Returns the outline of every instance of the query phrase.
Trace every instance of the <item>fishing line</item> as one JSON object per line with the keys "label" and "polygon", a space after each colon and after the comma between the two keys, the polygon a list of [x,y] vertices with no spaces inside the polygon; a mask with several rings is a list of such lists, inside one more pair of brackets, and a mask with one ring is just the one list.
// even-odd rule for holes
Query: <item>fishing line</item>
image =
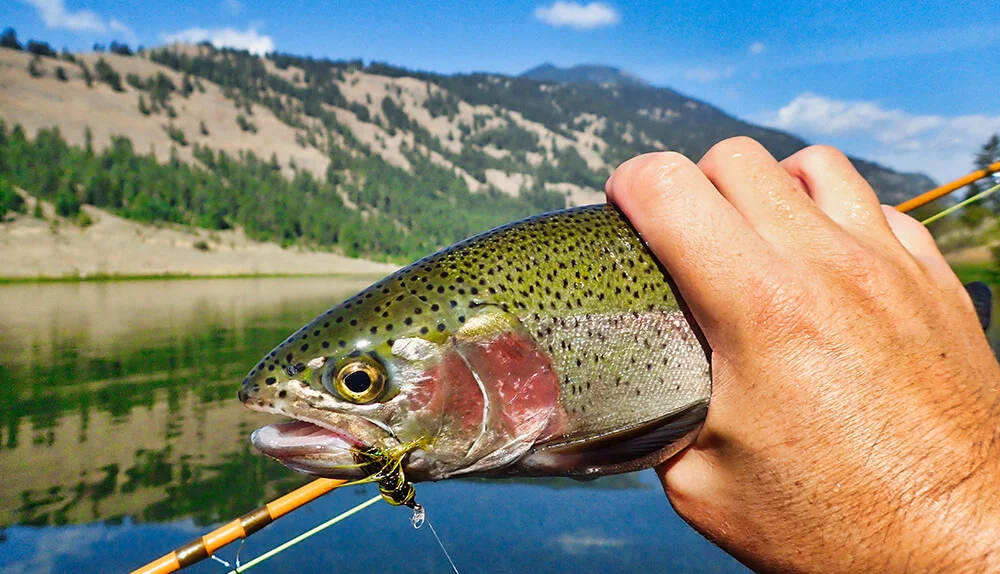
{"label": "fishing line", "polygon": [[437,542],[444,553],[455,574],[460,574],[456,566],[449,553],[443,544],[441,540],[433,526],[429,520],[426,522]]}
{"label": "fishing line", "polygon": [[346,511],[302,534],[282,544],[241,566],[236,569],[232,570],[227,574],[239,574],[264,561],[320,532],[331,526],[372,505],[382,499],[382,495],[378,494],[370,499]]}
{"label": "fishing line", "polygon": [[1000,190],[1000,184],[996,185],[961,202],[927,218],[920,222],[925,226],[951,214]]}

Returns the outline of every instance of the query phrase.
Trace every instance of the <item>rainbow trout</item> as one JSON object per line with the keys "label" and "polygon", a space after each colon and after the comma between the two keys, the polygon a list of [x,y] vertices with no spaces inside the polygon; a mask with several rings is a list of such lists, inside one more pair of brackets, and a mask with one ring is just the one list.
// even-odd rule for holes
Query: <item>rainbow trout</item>
{"label": "rainbow trout", "polygon": [[313,320],[264,357],[243,381],[238,398],[251,409],[295,418],[254,431],[251,441],[261,451],[295,470],[332,478],[359,479],[374,473],[373,460],[393,459],[408,481],[436,480],[459,476],[594,476],[639,470],[663,462],[687,444],[704,420],[711,392],[710,364],[700,339],[682,311],[667,275],[624,217],[613,206],[597,205],[543,214],[496,228],[429,256],[380,281]]}

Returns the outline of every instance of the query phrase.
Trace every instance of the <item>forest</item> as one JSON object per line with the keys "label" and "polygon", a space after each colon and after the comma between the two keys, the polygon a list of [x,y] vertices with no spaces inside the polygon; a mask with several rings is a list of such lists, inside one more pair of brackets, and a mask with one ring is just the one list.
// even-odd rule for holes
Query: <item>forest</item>
{"label": "forest", "polygon": [[[290,180],[282,176],[276,158],[262,159],[247,151],[235,157],[200,145],[193,151],[201,165],[190,165],[175,158],[160,164],[153,155],[137,153],[128,138],[118,137],[104,151],[96,152],[90,139],[84,147],[69,146],[58,129],[43,129],[31,140],[20,126],[10,127],[0,120],[0,211],[24,211],[26,205],[10,186],[17,186],[53,203],[59,216],[81,219],[80,204],[87,203],[140,222],[185,224],[216,230],[240,225],[251,238],[288,245],[299,244],[320,249],[340,248],[345,254],[403,262],[508,221],[564,206],[562,195],[534,187],[515,198],[498,192],[471,193],[461,179],[417,154],[411,154],[412,173],[389,165],[376,156],[357,158],[337,153],[324,182],[297,168]],[[350,201],[372,209],[361,211],[347,208],[335,185],[348,168],[361,183],[342,183],[342,190]]]}

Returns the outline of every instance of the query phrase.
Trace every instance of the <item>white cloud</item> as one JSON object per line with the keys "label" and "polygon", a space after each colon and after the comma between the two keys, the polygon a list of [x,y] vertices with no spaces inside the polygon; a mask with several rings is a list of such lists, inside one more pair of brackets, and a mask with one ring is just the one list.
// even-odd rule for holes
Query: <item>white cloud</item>
{"label": "white cloud", "polygon": [[809,93],[798,96],[776,112],[757,118],[763,123],[772,127],[795,132],[809,138],[846,138],[865,151],[865,156],[903,171],[924,171],[940,181],[952,179],[972,169],[972,155],[991,135],[1000,131],[1000,116],[972,115],[959,116],[919,115],[896,109],[887,109],[875,102],[839,100]]}
{"label": "white cloud", "polygon": [[95,33],[103,35],[116,35],[127,42],[134,44],[137,40],[136,35],[129,27],[119,20],[113,18],[106,23],[97,13],[90,10],[78,10],[74,12],[67,10],[64,0],[21,0],[25,3],[35,8],[46,27],[50,29],[62,29],[80,33],[85,32]]}
{"label": "white cloud", "polygon": [[67,11],[64,0],[22,0],[35,8],[47,28],[71,30],[77,32],[94,32],[103,34],[107,31],[107,27],[102,20],[95,12],[88,10],[81,10],[74,12]]}
{"label": "white cloud", "polygon": [[275,46],[271,36],[261,35],[254,26],[243,31],[232,28],[208,29],[196,27],[180,31],[176,33],[162,35],[163,41],[195,44],[206,41],[218,48],[227,47],[237,49],[245,49],[251,53],[261,55],[274,51]]}
{"label": "white cloud", "polygon": [[732,78],[735,73],[735,68],[732,66],[727,66],[723,68],[702,67],[694,68],[690,68],[684,71],[684,78],[688,80],[703,83],[707,83],[719,80]]}
{"label": "white cloud", "polygon": [[240,0],[222,0],[222,4],[224,9],[229,13],[233,15],[239,14],[242,10],[243,6]]}
{"label": "white cloud", "polygon": [[133,44],[137,42],[137,38],[132,29],[117,19],[111,19],[108,26],[113,31],[121,34],[126,41]]}
{"label": "white cloud", "polygon": [[759,55],[764,53],[767,48],[763,42],[757,41],[752,43],[749,47],[749,52],[753,55]]}
{"label": "white cloud", "polygon": [[593,29],[617,24],[620,20],[620,16],[614,8],[602,2],[594,2],[586,4],[556,0],[550,7],[537,7],[533,15],[538,19],[557,28],[565,26],[578,29]]}

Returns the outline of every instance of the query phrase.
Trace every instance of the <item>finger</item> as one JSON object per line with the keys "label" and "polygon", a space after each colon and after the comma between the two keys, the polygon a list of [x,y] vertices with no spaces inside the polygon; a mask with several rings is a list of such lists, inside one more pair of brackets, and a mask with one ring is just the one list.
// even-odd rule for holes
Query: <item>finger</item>
{"label": "finger", "polygon": [[723,196],[745,217],[760,235],[773,242],[787,239],[789,230],[806,225],[815,229],[824,217],[808,195],[802,192],[802,188],[778,163],[762,145],[749,138],[739,137],[725,140],[717,144],[707,152],[698,165]]}
{"label": "finger", "polygon": [[780,164],[791,176],[800,180],[818,208],[834,221],[847,228],[869,232],[878,231],[888,238],[889,228],[877,197],[871,187],[857,171],[846,156],[836,149],[828,146],[810,146],[783,160]]}
{"label": "finger", "polygon": [[644,155],[630,160],[616,170],[606,186],[609,200],[619,206],[675,281],[696,320],[709,337],[713,324],[732,321],[745,312],[737,296],[746,283],[744,274],[764,265],[767,246],[734,207],[722,197],[697,166],[679,153],[665,152]]}
{"label": "finger", "polygon": [[953,290],[963,290],[961,283],[939,250],[932,236],[925,226],[910,216],[900,212],[890,206],[880,206],[883,214],[892,233],[899,242],[921,265],[938,285]]}
{"label": "finger", "polygon": [[902,246],[916,259],[926,266],[936,270],[950,269],[931,235],[926,227],[910,216],[900,212],[890,206],[881,206],[880,208],[892,233]]}

